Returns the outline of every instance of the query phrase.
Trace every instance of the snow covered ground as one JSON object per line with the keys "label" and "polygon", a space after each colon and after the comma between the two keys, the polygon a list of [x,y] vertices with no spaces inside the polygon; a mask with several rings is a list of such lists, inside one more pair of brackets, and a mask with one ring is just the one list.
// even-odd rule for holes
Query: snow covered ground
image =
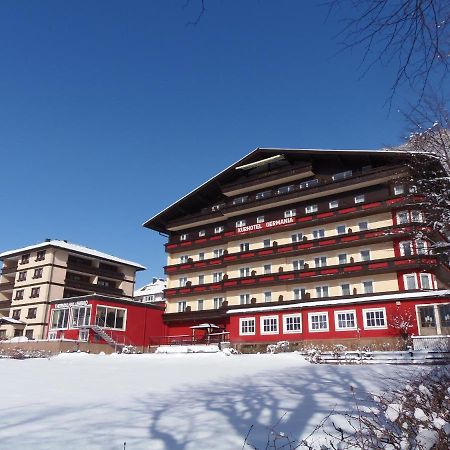
{"label": "snow covered ground", "polygon": [[78,449],[112,449],[123,450],[126,441],[126,450],[146,449],[157,450],[224,450],[241,449],[248,430],[253,425],[249,440],[257,447],[264,448],[267,437],[267,428],[283,417],[276,430],[293,433],[296,438],[307,435],[329,411],[344,412],[352,409],[353,403],[350,385],[360,397],[367,391],[378,391],[386,386],[386,379],[416,369],[385,365],[369,366],[348,366],[314,365],[307,363],[297,353],[271,355],[234,355],[228,357],[222,354],[110,355],[65,354],[49,359],[15,360],[0,359],[0,375],[3,389],[0,398],[0,449]]}

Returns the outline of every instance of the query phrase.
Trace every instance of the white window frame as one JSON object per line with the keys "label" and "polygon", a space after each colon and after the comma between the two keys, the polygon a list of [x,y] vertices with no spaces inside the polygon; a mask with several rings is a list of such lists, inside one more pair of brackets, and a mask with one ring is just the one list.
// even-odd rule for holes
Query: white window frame
{"label": "white window frame", "polygon": [[[321,239],[325,237],[326,237],[325,229],[323,228],[319,228],[321,229],[315,229],[311,231],[311,236],[312,234],[313,239]],[[323,236],[320,236],[320,234],[323,234]],[[314,235],[317,234],[317,237]]]}
{"label": "white window frame", "polygon": [[[256,318],[254,317],[242,317],[240,318],[239,319],[239,335],[243,336],[248,335],[255,335],[256,333]],[[253,322],[253,332],[251,331],[244,332],[242,331],[242,327],[244,322]]]}
{"label": "white window frame", "polygon": [[186,234],[181,234],[179,238],[181,242],[182,241],[186,241],[188,237],[188,234],[184,233]]}
{"label": "white window frame", "polygon": [[262,216],[258,216],[256,222],[257,224],[264,223],[265,221],[265,217],[263,214]]}
{"label": "white window frame", "polygon": [[243,242],[239,244],[240,252],[245,252],[250,251],[250,243],[247,242]]}
{"label": "white window frame", "polygon": [[[283,333],[286,334],[301,334],[303,330],[302,323],[302,314],[300,313],[295,313],[291,314],[284,314],[283,317]],[[288,330],[287,321],[288,318],[298,318],[299,320],[300,329],[298,330]]]}
{"label": "white window frame", "polygon": [[303,240],[303,233],[299,232],[291,235],[291,242],[293,243],[302,242]]}
{"label": "white window frame", "polygon": [[204,230],[199,230],[198,235],[200,237],[204,237],[206,235],[206,231]]}
{"label": "white window frame", "polygon": [[[339,287],[341,288],[341,294],[342,296],[347,295],[351,295],[351,290],[352,288],[351,283],[347,282],[342,282],[344,283],[340,283]],[[348,294],[344,294],[343,286],[348,286],[349,288],[349,290]]]}
{"label": "white window frame", "polygon": [[247,305],[251,303],[251,298],[249,293],[245,293],[243,294],[239,294],[239,299],[240,305]]}
{"label": "white window frame", "polygon": [[263,240],[263,248],[271,248],[272,244],[272,240],[269,238]]}
{"label": "white window frame", "polygon": [[320,255],[315,257],[314,258],[314,264],[315,268],[320,268],[327,267],[328,265],[328,259],[326,255]]}
{"label": "white window frame", "polygon": [[199,252],[198,256],[198,260],[201,261],[203,261],[205,258],[205,253],[203,252]]}
{"label": "white window frame", "polygon": [[[74,329],[78,328],[82,328],[87,326],[90,325],[92,312],[92,307],[91,305],[88,305],[84,306],[73,306],[70,310],[70,328]],[[89,318],[87,322],[88,323],[83,323],[82,325],[76,325],[75,322],[76,317],[75,316],[75,311],[80,310],[80,309],[84,309],[88,311],[89,313]],[[84,317],[84,322],[86,321],[86,314]],[[78,318],[79,320],[79,316],[78,314]]]}
{"label": "white window frame", "polygon": [[242,219],[237,221],[236,220],[235,227],[238,228],[246,226],[246,219]]}
{"label": "white window frame", "polygon": [[359,195],[355,195],[354,199],[354,203],[357,204],[366,202],[365,201],[365,194],[357,194]]}
{"label": "white window frame", "polygon": [[99,327],[103,329],[112,330],[125,331],[127,328],[127,315],[128,311],[126,308],[122,308],[105,305],[101,304],[97,304],[96,306],[96,310],[95,314],[94,319],[95,324],[97,325],[97,315],[99,307],[102,307],[108,309],[115,309],[116,311],[116,320],[117,318],[117,311],[119,310],[124,311],[123,322],[123,327],[121,328],[114,328],[103,326],[98,325]]}
{"label": "white window frame", "polygon": [[87,342],[89,339],[89,329],[79,329],[78,341],[83,342]]}
{"label": "white window frame", "polygon": [[223,297],[214,297],[213,299],[213,303],[214,309],[220,309],[220,308],[225,300],[225,298]]}
{"label": "white window frame", "polygon": [[[382,307],[378,308],[374,308],[362,309],[363,319],[364,329],[370,330],[373,329],[386,329],[388,328],[386,312],[386,308],[385,307]],[[374,325],[376,326],[369,326],[367,322],[367,313],[370,312],[380,312],[378,311],[382,311],[385,324],[385,325],[380,326]]]}
{"label": "white window frame", "polygon": [[187,305],[187,301],[183,300],[184,301],[178,301],[177,304],[177,311],[178,313],[185,312]]}
{"label": "white window frame", "polygon": [[293,294],[294,300],[301,300],[302,298],[302,292],[306,293],[306,289],[301,287],[297,287],[292,290]]}
{"label": "white window frame", "polygon": [[[309,332],[315,333],[318,332],[328,332],[329,330],[329,318],[328,311],[323,311],[325,312],[309,312],[308,315],[308,326]],[[315,316],[325,316],[326,318],[326,323],[327,327],[326,328],[314,329],[312,327],[312,317]]]}
{"label": "white window frame", "polygon": [[[404,290],[407,291],[417,289],[419,289],[419,280],[417,276],[417,273],[414,272],[412,273],[403,274],[403,276]],[[415,287],[411,288],[408,287],[407,278],[409,277],[414,277]]]}
{"label": "white window frame", "polygon": [[[422,272],[418,274],[418,278],[420,283],[420,289],[423,289],[432,290],[436,289],[435,284],[435,279],[432,273]],[[422,277],[426,277],[428,280],[430,288],[424,288],[423,285],[422,281]]]}
{"label": "white window frame", "polygon": [[214,272],[213,275],[213,283],[218,283],[222,281],[223,279],[223,272]]}
{"label": "white window frame", "polygon": [[[358,227],[358,230],[361,231],[367,231],[369,228],[369,222],[367,221],[362,221],[357,223]],[[361,228],[361,224],[366,224],[362,227],[364,228]]]}
{"label": "white window frame", "polygon": [[[336,226],[336,233],[337,235],[341,235],[346,234],[347,228],[348,227],[344,224],[340,224]],[[339,229],[342,229],[343,227],[343,231],[341,232],[339,232]]]}
{"label": "white window frame", "polygon": [[181,255],[180,258],[180,264],[184,264],[188,262],[189,256],[190,255]]}
{"label": "white window frame", "polygon": [[218,249],[214,249],[213,252],[213,257],[216,258],[220,258],[222,255],[223,257],[224,249],[220,248]]}
{"label": "white window frame", "polygon": [[[261,316],[260,319],[260,334],[263,335],[274,335],[279,334],[279,319],[278,315],[271,315],[269,316]],[[264,331],[264,321],[266,320],[275,320],[276,326],[276,331]]]}
{"label": "white window frame", "polygon": [[[374,285],[374,281],[370,279],[366,280],[362,280],[361,283],[363,293],[369,295],[374,293],[375,292]],[[372,292],[365,292],[365,288],[364,283],[369,283],[370,281],[371,285]]]}
{"label": "white window frame", "polygon": [[197,302],[197,311],[203,311],[204,309],[204,299],[198,299]]}
{"label": "white window frame", "polygon": [[[315,286],[315,288],[314,288],[316,292],[316,298],[325,298],[329,297],[329,295],[330,289],[328,285],[322,285],[320,286]],[[327,291],[327,295],[325,296],[324,297],[323,293],[325,287]],[[318,295],[318,291],[320,288],[320,296]]]}
{"label": "white window frame", "polygon": [[329,209],[334,209],[339,207],[339,200],[331,200],[329,203]]}
{"label": "white window frame", "polygon": [[296,217],[296,209],[291,209],[289,210],[285,210],[284,213],[284,218],[289,218]]}
{"label": "white window frame", "polygon": [[[349,259],[347,253],[343,253],[341,254],[337,254],[337,256],[338,264],[343,265],[343,264],[347,264]],[[345,256],[345,262],[340,262],[340,256]]]}
{"label": "white window frame", "polygon": [[264,297],[264,301],[265,303],[269,303],[272,302],[272,292],[270,291],[266,291],[263,293]]}
{"label": "white window frame", "polygon": [[[362,262],[366,262],[371,261],[371,254],[370,249],[362,249],[364,250],[360,250],[360,261]],[[368,252],[368,257],[367,259],[363,259],[363,252]]]}
{"label": "white window frame", "polygon": [[47,337],[48,340],[56,340],[58,339],[57,334],[58,334],[57,331],[49,331]]}
{"label": "white window frame", "polygon": [[[414,246],[412,241],[410,240],[406,240],[404,241],[400,241],[399,244],[399,251],[401,256],[411,256],[415,254],[414,251]],[[408,244],[410,248],[410,253],[408,254],[405,253],[404,246],[406,244]]]}
{"label": "white window frame", "polygon": [[214,233],[217,234],[222,233],[224,230],[224,226],[218,226],[214,228]]}
{"label": "white window frame", "polygon": [[305,213],[307,214],[311,214],[317,212],[318,212],[318,204],[310,204],[312,205],[307,205],[305,208]]}
{"label": "white window frame", "polygon": [[[52,311],[50,321],[50,329],[53,330],[65,330],[69,328],[70,320],[69,322],[70,309],[68,308],[54,308]],[[53,317],[56,311],[60,312],[64,311],[65,313],[65,318],[66,326],[64,327],[53,327]]]}
{"label": "white window frame", "polygon": [[404,193],[405,192],[404,185],[402,184],[396,184],[398,185],[394,185],[394,195],[400,195]]}
{"label": "white window frame", "polygon": [[178,281],[179,281],[179,287],[181,288],[186,287],[188,281],[188,277],[180,277]]}
{"label": "white window frame", "polygon": [[303,270],[304,268],[305,261],[303,260],[293,260],[292,263],[292,270],[295,271]]}
{"label": "white window frame", "polygon": [[[357,330],[358,328],[356,310],[352,309],[350,310],[338,310],[334,311],[335,329],[337,331],[348,331]],[[338,315],[341,314],[353,314],[354,322],[354,326],[352,327],[340,327],[339,324],[339,320]]]}
{"label": "white window frame", "polygon": [[241,267],[239,270],[240,278],[247,277],[251,275],[251,271],[250,267]]}
{"label": "white window frame", "polygon": [[272,273],[272,264],[266,264],[264,265],[263,266],[263,272],[266,276],[267,275]]}

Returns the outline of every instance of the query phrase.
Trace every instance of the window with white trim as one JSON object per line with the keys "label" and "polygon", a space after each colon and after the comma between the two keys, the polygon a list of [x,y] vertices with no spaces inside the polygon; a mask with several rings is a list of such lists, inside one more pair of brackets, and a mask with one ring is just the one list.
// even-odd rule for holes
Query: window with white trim
{"label": "window with white trim", "polygon": [[428,254],[428,246],[426,241],[420,239],[416,239],[418,240],[415,240],[416,253],[421,255]]}
{"label": "window with white trim", "polygon": [[340,285],[341,289],[341,295],[346,296],[350,295],[350,290],[351,288],[349,283],[344,283]]}
{"label": "window with white trim", "polygon": [[260,318],[260,325],[261,333],[262,335],[273,334],[277,334],[279,333],[278,328],[278,316],[264,316]]}
{"label": "window with white trim", "polygon": [[301,242],[303,239],[303,233],[296,233],[291,235],[291,239],[292,243]]}
{"label": "window with white trim", "polygon": [[222,305],[224,301],[224,298],[222,297],[218,297],[213,299],[214,307],[215,309],[219,309]]}
{"label": "window with white trim", "polygon": [[348,260],[348,255],[344,253],[345,254],[338,254],[338,261],[340,265],[343,264],[347,264]]}
{"label": "window with white trim", "polygon": [[256,222],[258,224],[263,223],[265,222],[265,218],[262,214],[262,216],[258,216]]}
{"label": "window with white trim", "polygon": [[361,203],[365,201],[365,195],[363,194],[359,194],[354,197],[354,200],[355,204]]}
{"label": "window with white trim", "polygon": [[305,288],[294,288],[293,290],[294,300],[300,300],[305,296],[306,292]]}
{"label": "window with white trim", "polygon": [[250,294],[240,294],[240,305],[250,304]]}
{"label": "window with white trim", "polygon": [[385,308],[375,308],[373,309],[363,309],[364,327],[366,329],[378,329],[387,328],[386,316],[386,312]]}
{"label": "window with white trim", "polygon": [[323,229],[317,229],[312,231],[313,239],[317,239],[325,237],[325,230]]}
{"label": "window with white trim", "polygon": [[417,210],[412,210],[411,213],[411,222],[423,222],[424,220],[422,212]]}
{"label": "window with white trim", "polygon": [[105,328],[124,330],[126,327],[126,309],[106,306],[97,305],[96,311],[95,324],[100,327]]}
{"label": "window with white trim", "polygon": [[371,257],[370,254],[370,250],[362,250],[361,252],[360,250],[360,255],[361,261],[370,261]]}
{"label": "window with white trim", "polygon": [[318,256],[320,257],[315,257],[314,260],[315,266],[316,268],[325,267],[327,266],[327,257],[325,256]]}
{"label": "window with white trim", "polygon": [[371,294],[374,292],[373,289],[373,281],[369,280],[362,282],[363,286],[363,292],[366,294]]}
{"label": "window with white trim", "polygon": [[433,277],[431,274],[427,273],[420,273],[420,285],[421,289],[433,289]]}
{"label": "window with white trim", "polygon": [[199,299],[198,301],[197,299],[197,309],[198,311],[202,311],[204,308],[204,301],[203,299]]}
{"label": "window with white trim", "polygon": [[250,276],[250,268],[248,267],[242,267],[244,268],[240,268],[240,277],[246,277]]}
{"label": "window with white trim", "polygon": [[271,246],[271,239],[264,239],[263,242],[263,247],[266,248],[270,248]]}
{"label": "window with white trim", "polygon": [[303,270],[304,268],[304,264],[305,264],[304,260],[294,260],[293,262],[292,260],[293,270],[297,271],[299,270]]}
{"label": "window with white trim", "polygon": [[240,252],[250,251],[249,250],[250,248],[250,244],[246,242],[247,243],[240,243]]}
{"label": "window with white trim", "polygon": [[329,289],[329,287],[327,286],[318,286],[314,289],[316,289],[316,297],[319,298],[323,298],[328,297]]}
{"label": "window with white trim", "polygon": [[271,190],[265,190],[267,191],[258,192],[255,197],[257,200],[260,199],[266,198],[271,196],[272,192]]}
{"label": "window with white trim", "polygon": [[199,261],[203,261],[205,258],[205,253],[203,252],[199,252],[199,256],[198,257]]}
{"label": "window with white trim", "polygon": [[314,205],[309,205],[305,207],[305,213],[308,214],[314,213],[318,211],[318,205],[316,204],[312,204]]}
{"label": "window with white trim", "polygon": [[245,203],[248,199],[248,197],[246,194],[245,196],[241,196],[233,199],[232,202],[233,205],[237,205]]}
{"label": "window with white trim", "polygon": [[394,195],[400,195],[404,193],[404,185],[400,184],[394,186]]}
{"label": "window with white trim", "polygon": [[366,221],[361,221],[363,222],[358,222],[358,225],[359,231],[364,231],[368,230],[368,222]]}
{"label": "window with white trim", "polygon": [[214,249],[213,254],[215,259],[216,258],[221,257],[223,255],[224,251],[224,249]]}
{"label": "window with white trim", "polygon": [[177,312],[183,312],[185,311],[187,306],[187,302],[185,301],[178,301],[177,304]]}
{"label": "window with white trim", "polygon": [[213,273],[213,282],[218,282],[222,281],[223,275],[223,273],[221,272],[217,272]]}
{"label": "window with white trim", "polygon": [[239,334],[242,335],[254,335],[255,333],[255,318],[253,317],[248,317],[246,318],[240,318],[239,321]]}
{"label": "window with white trim", "polygon": [[333,200],[329,202],[329,207],[330,209],[334,209],[338,207],[339,205],[339,201],[337,200]]}
{"label": "window with white trim", "polygon": [[205,275],[203,274],[199,274],[198,277],[198,284],[200,285],[205,283]]}
{"label": "window with white trim", "polygon": [[403,256],[411,256],[413,253],[413,248],[412,241],[403,241],[399,243],[400,255]]}
{"label": "window with white trim", "polygon": [[214,228],[214,233],[217,234],[222,233],[224,230],[224,226],[218,226]]}
{"label": "window with white trim", "polygon": [[179,287],[185,287],[188,281],[188,278],[186,277],[180,277],[179,280]]}
{"label": "window with white trim", "polygon": [[280,187],[277,189],[277,194],[283,194],[291,192],[294,190],[294,185],[290,185],[286,186]]}
{"label": "window with white trim", "polygon": [[206,231],[205,230],[201,230],[198,232],[198,236],[200,237],[204,237],[206,235]]}
{"label": "window with white trim", "polygon": [[266,292],[264,292],[264,302],[267,303],[272,302],[272,292],[268,291]]}
{"label": "window with white trim", "polygon": [[397,212],[396,216],[397,222],[397,224],[404,224],[409,223],[409,216],[408,211],[399,211],[401,212]]}
{"label": "window with white trim", "polygon": [[344,225],[339,225],[336,227],[336,231],[338,235],[345,234],[346,232],[346,226]]}
{"label": "window with white trim", "polygon": [[272,272],[272,268],[271,264],[265,264],[263,267],[264,274],[271,274]]}
{"label": "window with white trim", "polygon": [[296,209],[292,209],[284,211],[284,218],[288,218],[295,217],[296,215]]}
{"label": "window with white trim", "polygon": [[53,309],[52,311],[51,322],[51,329],[68,329],[69,308],[62,308],[60,309]]}
{"label": "window with white trim", "polygon": [[312,179],[310,180],[301,182],[299,185],[299,188],[302,189],[309,188],[315,186],[316,186],[319,184],[319,180],[317,179]]}
{"label": "window with white trim", "polygon": [[301,333],[302,331],[302,323],[301,314],[286,314],[284,315],[283,316],[283,332],[287,334],[292,333]]}
{"label": "window with white trim", "polygon": [[180,237],[180,241],[186,241],[188,238],[188,234],[181,234]]}
{"label": "window with white trim", "polygon": [[328,318],[328,313],[326,312],[320,313],[316,313],[312,312],[314,313],[308,313],[308,317],[309,329],[310,332],[315,332],[328,331],[329,329]]}
{"label": "window with white trim", "polygon": [[183,255],[181,256],[180,257],[180,263],[187,263],[188,261],[189,256],[187,255]]}
{"label": "window with white trim", "polygon": [[356,318],[356,314],[355,310],[349,310],[347,311],[335,311],[335,326],[337,331],[350,330],[357,330]]}
{"label": "window with white trim", "polygon": [[91,307],[92,306],[82,307],[74,306],[76,307],[72,307],[71,314],[72,312],[72,323],[71,321],[72,328],[82,327],[85,326],[90,325]]}
{"label": "window with white trim", "polygon": [[236,221],[235,226],[237,228],[246,226],[246,221],[245,219],[241,219],[241,220]]}
{"label": "window with white trim", "polygon": [[412,274],[407,274],[403,275],[405,290],[411,290],[418,289],[418,287],[417,278],[415,273],[410,273]]}

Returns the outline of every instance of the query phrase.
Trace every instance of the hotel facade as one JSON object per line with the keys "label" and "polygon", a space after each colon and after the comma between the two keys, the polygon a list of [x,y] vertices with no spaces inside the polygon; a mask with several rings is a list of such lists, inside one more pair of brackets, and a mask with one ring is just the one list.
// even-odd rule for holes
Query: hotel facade
{"label": "hotel facade", "polygon": [[217,331],[223,332],[233,344],[262,344],[284,340],[299,342],[384,342],[400,337],[407,323],[407,333],[419,335],[450,334],[450,311],[449,270],[429,248],[443,238],[426,225],[426,212],[415,206],[414,187],[403,181],[407,173],[407,154],[399,151],[303,150],[258,148],[146,222],[144,226],[167,235],[167,288],[165,292],[167,307],[163,318],[171,336],[189,337],[199,324],[210,324]]}

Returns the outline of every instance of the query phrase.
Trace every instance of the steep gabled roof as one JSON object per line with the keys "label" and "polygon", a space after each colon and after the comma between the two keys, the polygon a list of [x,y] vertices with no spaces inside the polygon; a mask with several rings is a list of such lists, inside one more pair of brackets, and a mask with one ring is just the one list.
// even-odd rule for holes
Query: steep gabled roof
{"label": "steep gabled roof", "polygon": [[231,183],[242,174],[236,171],[236,168],[253,163],[265,158],[269,158],[278,155],[283,155],[284,159],[291,161],[302,160],[310,160],[315,157],[331,156],[346,157],[356,157],[371,159],[371,158],[395,160],[404,160],[407,153],[401,150],[380,149],[376,150],[332,149],[305,149],[283,148],[257,148],[220,172],[157,214],[146,221],[142,226],[161,232],[165,232],[167,222],[184,215],[192,213],[196,209],[202,206],[208,206],[214,203],[221,194],[221,188],[222,184]]}

